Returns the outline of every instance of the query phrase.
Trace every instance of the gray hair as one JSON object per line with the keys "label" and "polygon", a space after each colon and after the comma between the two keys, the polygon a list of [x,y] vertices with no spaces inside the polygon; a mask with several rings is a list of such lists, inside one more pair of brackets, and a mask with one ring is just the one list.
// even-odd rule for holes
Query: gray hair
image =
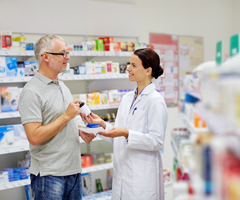
{"label": "gray hair", "polygon": [[47,51],[51,51],[55,49],[54,40],[57,39],[55,40],[60,40],[64,41],[65,40],[61,37],[57,35],[51,34],[47,34],[49,35],[46,35],[42,37],[35,43],[34,50],[35,56],[39,63],[40,66],[41,61],[41,57],[42,53],[46,52]]}

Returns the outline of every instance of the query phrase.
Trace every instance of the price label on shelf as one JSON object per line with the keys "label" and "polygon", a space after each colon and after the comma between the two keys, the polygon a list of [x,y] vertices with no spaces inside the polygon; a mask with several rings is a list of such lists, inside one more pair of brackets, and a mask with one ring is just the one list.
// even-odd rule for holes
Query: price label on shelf
{"label": "price label on shelf", "polygon": [[4,55],[9,55],[9,51],[7,50],[5,50],[4,53]]}
{"label": "price label on shelf", "polygon": [[10,150],[9,149],[5,149],[4,152],[5,153],[10,153]]}

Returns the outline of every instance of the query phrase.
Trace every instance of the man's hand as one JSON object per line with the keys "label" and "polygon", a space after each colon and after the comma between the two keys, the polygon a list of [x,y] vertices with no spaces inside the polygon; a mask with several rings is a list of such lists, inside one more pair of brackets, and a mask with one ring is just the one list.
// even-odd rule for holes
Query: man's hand
{"label": "man's hand", "polygon": [[97,115],[93,113],[92,113],[87,116],[85,115],[87,114],[84,114],[80,113],[80,115],[83,121],[89,124],[98,124],[104,128],[105,129],[106,127],[105,122]]}
{"label": "man's hand", "polygon": [[80,135],[82,139],[88,144],[96,137],[96,135],[92,133],[88,134],[90,133],[86,133],[80,130],[79,131],[79,137]]}
{"label": "man's hand", "polygon": [[128,130],[124,128],[123,128],[118,127],[114,128],[107,132],[98,132],[98,135],[101,135],[107,137],[113,138],[123,136],[127,139],[128,137],[129,132]]}
{"label": "man's hand", "polygon": [[64,114],[69,120],[74,119],[72,118],[76,117],[76,115],[80,113],[79,103],[83,102],[79,100],[75,100],[71,102],[68,107]]}

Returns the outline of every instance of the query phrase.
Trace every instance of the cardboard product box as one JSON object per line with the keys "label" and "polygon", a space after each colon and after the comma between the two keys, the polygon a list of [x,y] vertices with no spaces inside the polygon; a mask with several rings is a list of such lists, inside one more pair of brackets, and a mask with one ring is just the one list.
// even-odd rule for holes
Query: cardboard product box
{"label": "cardboard product box", "polygon": [[99,39],[95,40],[96,42],[96,50],[99,51],[104,51],[103,39]]}
{"label": "cardboard product box", "polygon": [[100,62],[96,62],[95,65],[95,73],[98,74],[102,74],[102,63]]}
{"label": "cardboard product box", "polygon": [[9,50],[11,48],[12,44],[12,32],[10,31],[1,31],[0,34],[0,49],[7,50]]}
{"label": "cardboard product box", "polygon": [[126,73],[127,68],[127,64],[120,64],[119,67],[120,73]]}
{"label": "cardboard product box", "polygon": [[20,140],[18,139],[27,140],[27,136],[26,135],[25,130],[22,124],[15,124],[17,125],[13,125],[14,129],[14,136],[15,140]]}
{"label": "cardboard product box", "polygon": [[6,62],[5,57],[0,57],[0,77],[6,77]]}
{"label": "cardboard product box", "polygon": [[34,76],[35,72],[39,69],[39,66],[37,61],[24,61],[25,69],[25,76]]}
{"label": "cardboard product box", "polygon": [[148,45],[147,46],[147,47],[154,50],[154,46],[150,44]]}
{"label": "cardboard product box", "polygon": [[100,93],[101,103],[103,105],[107,105],[109,103],[108,100],[108,94],[106,93]]}
{"label": "cardboard product box", "polygon": [[88,93],[87,96],[87,105],[90,106],[94,105],[94,93]]}
{"label": "cardboard product box", "polygon": [[1,112],[7,112],[18,111],[18,102],[19,92],[18,87],[2,87],[0,88],[1,98]]}
{"label": "cardboard product box", "polygon": [[101,39],[103,40],[104,47],[104,51],[114,51],[114,44],[113,37],[106,37],[102,38],[98,38]]}
{"label": "cardboard product box", "polygon": [[112,73],[112,61],[107,61],[106,64],[107,69],[107,73]]}
{"label": "cardboard product box", "polygon": [[119,72],[119,63],[114,63],[116,62],[112,63],[112,72],[116,74],[120,73]]}
{"label": "cardboard product box", "polygon": [[5,57],[6,63],[6,76],[9,77],[13,77],[17,76],[17,57]]}
{"label": "cardboard product box", "polygon": [[0,148],[1,146],[4,147],[4,145],[12,145],[14,142],[14,130],[13,126],[0,126]]}
{"label": "cardboard product box", "polygon": [[17,62],[17,75],[18,77],[25,76],[25,67],[24,62]]}
{"label": "cardboard product box", "polygon": [[101,97],[99,92],[94,92],[94,105],[100,105],[100,98],[101,100],[100,96]]}
{"label": "cardboard product box", "polygon": [[84,196],[88,195],[92,193],[91,188],[91,181],[90,174],[88,173],[83,173],[85,174],[81,174],[82,184],[82,195]]}
{"label": "cardboard product box", "polygon": [[107,66],[106,62],[102,62],[101,65],[102,63],[102,74],[106,74],[107,72]]}
{"label": "cardboard product box", "polygon": [[120,47],[121,43],[119,42],[114,42],[114,51],[120,51],[122,49]]}
{"label": "cardboard product box", "polygon": [[128,42],[127,45],[127,51],[134,51],[134,43],[132,42]]}
{"label": "cardboard product box", "polygon": [[120,46],[121,51],[127,51],[127,42],[122,42],[121,41]]}

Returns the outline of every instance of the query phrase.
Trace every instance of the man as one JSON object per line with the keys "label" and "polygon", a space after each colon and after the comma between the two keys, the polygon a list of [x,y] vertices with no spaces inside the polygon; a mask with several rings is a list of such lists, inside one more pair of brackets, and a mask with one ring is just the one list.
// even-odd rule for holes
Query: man
{"label": "man", "polygon": [[73,100],[70,91],[62,81],[58,80],[58,74],[62,72],[66,71],[68,61],[70,57],[63,39],[56,35],[45,35],[36,42],[34,50],[37,59],[39,63],[39,70],[31,80],[26,84],[21,93],[19,100],[19,111],[21,116],[21,120],[28,138],[30,144],[31,162],[30,172],[31,184],[34,199],[63,200],[61,199],[74,200],[78,200],[82,199],[81,186],[81,157],[79,135],[88,143],[96,136],[93,134],[89,134],[78,131],[78,125],[75,117],[80,113],[79,104],[80,100]]}

